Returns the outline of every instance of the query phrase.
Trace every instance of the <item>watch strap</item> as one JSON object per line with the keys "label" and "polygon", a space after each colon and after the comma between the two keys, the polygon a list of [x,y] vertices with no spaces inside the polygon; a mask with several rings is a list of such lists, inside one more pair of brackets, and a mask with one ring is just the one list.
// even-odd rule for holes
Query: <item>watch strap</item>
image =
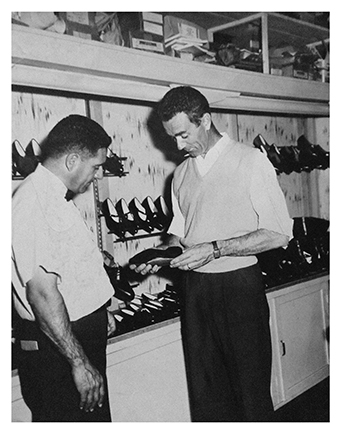
{"label": "watch strap", "polygon": [[218,249],[217,241],[212,241],[213,249],[213,255],[215,259],[216,259],[220,258],[221,254],[219,247]]}

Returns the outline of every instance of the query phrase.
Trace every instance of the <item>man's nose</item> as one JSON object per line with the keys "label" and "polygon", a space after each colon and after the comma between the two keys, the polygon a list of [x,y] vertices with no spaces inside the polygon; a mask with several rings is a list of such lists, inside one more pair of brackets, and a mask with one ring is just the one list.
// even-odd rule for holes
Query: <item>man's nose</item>
{"label": "man's nose", "polygon": [[103,177],[103,167],[101,166],[97,171],[95,175],[95,178],[98,179],[102,179]]}
{"label": "man's nose", "polygon": [[180,151],[184,149],[186,145],[185,140],[180,137],[176,137],[177,147],[179,151],[180,149]]}

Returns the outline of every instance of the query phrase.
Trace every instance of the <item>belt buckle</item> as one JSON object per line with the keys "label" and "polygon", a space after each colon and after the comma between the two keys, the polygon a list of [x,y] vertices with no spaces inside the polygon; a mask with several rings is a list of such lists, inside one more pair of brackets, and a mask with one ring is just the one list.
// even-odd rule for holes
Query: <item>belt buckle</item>
{"label": "belt buckle", "polygon": [[22,350],[27,351],[34,351],[39,350],[38,342],[37,341],[27,340],[21,340],[20,342],[21,348]]}

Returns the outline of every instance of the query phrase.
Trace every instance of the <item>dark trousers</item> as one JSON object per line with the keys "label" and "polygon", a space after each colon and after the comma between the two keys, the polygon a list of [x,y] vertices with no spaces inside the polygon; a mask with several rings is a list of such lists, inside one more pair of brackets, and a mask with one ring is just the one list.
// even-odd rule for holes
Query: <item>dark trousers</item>
{"label": "dark trousers", "polygon": [[273,414],[273,407],[270,392],[271,370],[271,344],[269,324],[269,310],[260,271],[258,265],[226,273],[208,273],[188,272],[184,273],[181,316],[182,335],[192,422],[222,422],[271,421]]}
{"label": "dark trousers", "polygon": [[107,323],[107,314],[104,306],[95,312],[72,323],[72,329],[83,348],[90,361],[98,370],[104,379],[106,388],[106,396],[103,406],[87,413],[79,409],[80,395],[74,383],[69,364],[52,343],[40,330],[34,322],[28,321],[20,321],[16,335],[18,339],[38,341],[39,350],[29,351],[20,351],[18,370],[19,374],[23,399],[32,412],[32,422],[110,422],[111,420],[107,388],[106,365]]}

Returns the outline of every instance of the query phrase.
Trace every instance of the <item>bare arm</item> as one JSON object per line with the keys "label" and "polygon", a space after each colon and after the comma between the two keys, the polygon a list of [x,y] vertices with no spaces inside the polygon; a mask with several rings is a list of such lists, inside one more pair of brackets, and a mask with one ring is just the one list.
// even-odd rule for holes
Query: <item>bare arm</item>
{"label": "bare arm", "polygon": [[96,368],[92,366],[78,341],[72,332],[69,316],[63,299],[57,287],[57,278],[54,274],[45,272],[43,268],[39,267],[32,279],[28,282],[27,291],[27,297],[41,329],[51,340],[57,347],[61,353],[70,363],[75,384],[80,394],[80,408],[86,411],[93,411],[96,405],[101,406],[103,402],[104,394],[104,387],[103,380]]}
{"label": "bare arm", "polygon": [[[243,256],[254,255],[261,252],[281,247],[287,245],[289,238],[285,235],[264,229],[260,229],[245,235],[234,238],[222,240],[217,240],[217,244],[222,256]],[[172,260],[170,266],[174,268],[179,268],[183,270],[193,269],[197,268],[206,264],[214,259],[213,254],[213,247],[210,241],[192,246],[184,246],[186,248],[183,254]]]}

